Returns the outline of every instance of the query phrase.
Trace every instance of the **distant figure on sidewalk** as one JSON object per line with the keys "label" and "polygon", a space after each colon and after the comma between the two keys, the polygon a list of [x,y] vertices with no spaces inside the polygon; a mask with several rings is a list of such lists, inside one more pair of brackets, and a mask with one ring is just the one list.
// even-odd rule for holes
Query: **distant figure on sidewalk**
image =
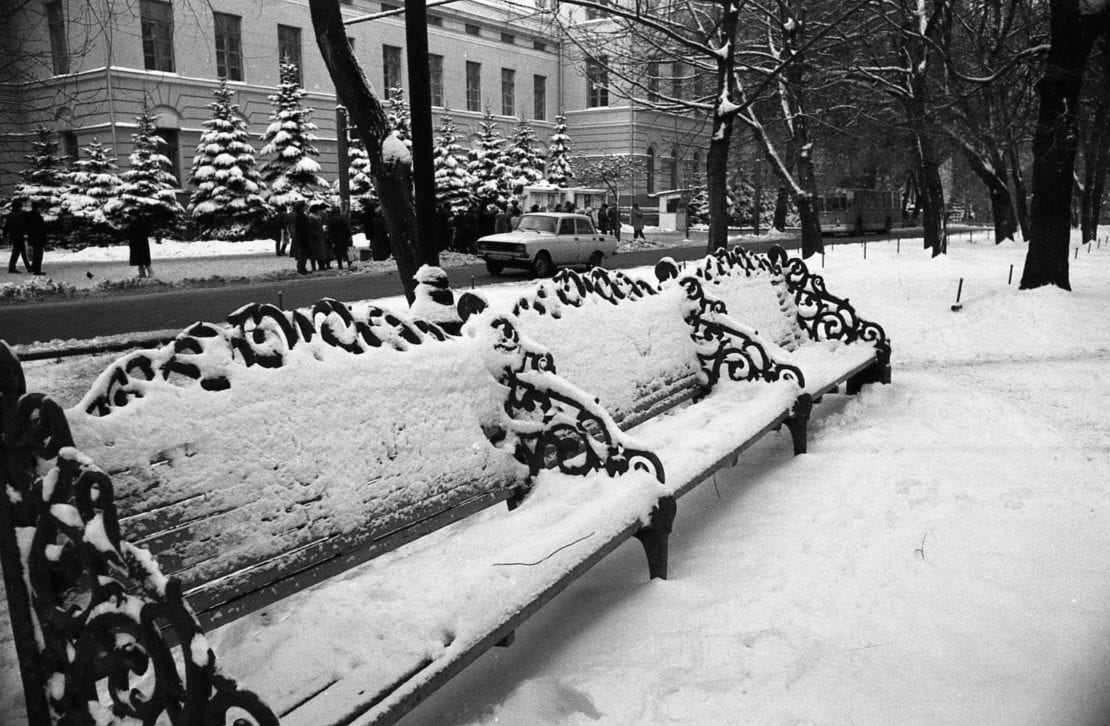
{"label": "distant figure on sidewalk", "polygon": [[41,202],[33,201],[30,209],[25,215],[26,243],[30,253],[31,272],[35,275],[43,275],[41,267],[45,249],[47,245],[47,234],[45,221],[40,211]]}
{"label": "distant figure on sidewalk", "polygon": [[610,208],[609,214],[608,227],[611,232],[618,241],[620,240],[621,228],[621,219],[619,207],[616,203]]}
{"label": "distant figure on sidewalk", "polygon": [[4,236],[12,246],[8,269],[9,273],[20,273],[17,264],[21,256],[27,272],[33,270],[26,254],[25,242],[26,234],[26,213],[22,210],[23,204],[22,199],[16,198],[11,201],[11,209],[4,226]]}
{"label": "distant figure on sidewalk", "polygon": [[133,218],[127,228],[126,235],[129,248],[129,265],[138,267],[138,278],[153,277],[151,262],[150,242],[151,226],[150,222],[144,215]]}
{"label": "distant figure on sidewalk", "polygon": [[349,250],[351,246],[351,220],[339,205],[333,207],[327,221],[327,236],[334,254],[338,270],[343,268],[343,262],[347,262],[348,269],[350,267]]}
{"label": "distant figure on sidewalk", "polygon": [[609,208],[607,203],[603,203],[596,213],[595,225],[600,233],[605,234],[609,232],[610,217],[609,216]]}
{"label": "distant figure on sidewalk", "polygon": [[297,273],[302,274],[308,274],[307,265],[308,261],[312,255],[312,228],[306,211],[306,203],[301,200],[296,202],[293,208],[291,228],[292,235],[290,253],[295,258]]}
{"label": "distant figure on sidewalk", "polygon": [[639,208],[638,203],[633,202],[630,212],[630,222],[634,231],[633,241],[638,238],[647,241],[643,231],[644,225],[644,212]]}

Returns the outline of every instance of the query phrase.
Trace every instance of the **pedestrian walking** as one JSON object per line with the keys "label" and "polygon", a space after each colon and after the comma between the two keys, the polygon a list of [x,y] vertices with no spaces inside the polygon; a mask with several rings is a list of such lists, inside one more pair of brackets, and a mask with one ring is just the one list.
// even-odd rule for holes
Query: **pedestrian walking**
{"label": "pedestrian walking", "polygon": [[307,265],[312,253],[312,244],[311,240],[312,232],[311,225],[306,211],[306,204],[302,199],[294,203],[292,218],[292,237],[290,251],[296,262],[296,269],[299,274],[308,274]]}
{"label": "pedestrian walking", "polygon": [[325,227],[323,219],[323,211],[326,205],[320,202],[315,202],[309,206],[308,218],[311,232],[311,243],[312,259],[316,268],[320,270],[330,269],[332,260],[334,256],[332,250]]}
{"label": "pedestrian walking", "polygon": [[633,202],[630,212],[630,222],[633,228],[634,233],[633,240],[638,238],[647,241],[643,231],[644,225],[644,212],[639,208],[638,203]]}
{"label": "pedestrian walking", "polygon": [[495,207],[496,211],[494,217],[494,234],[506,233],[512,231],[510,216],[504,207]]}
{"label": "pedestrian walking", "polygon": [[31,208],[25,215],[27,255],[30,259],[31,271],[34,275],[43,275],[41,267],[46,246],[48,241],[46,224],[40,210],[41,202],[36,200],[31,203]]}
{"label": "pedestrian walking", "polygon": [[337,269],[342,269],[344,260],[350,269],[351,265],[349,257],[349,251],[351,247],[351,236],[352,232],[350,219],[340,206],[336,205],[332,207],[331,213],[328,218],[326,231],[336,262]]}
{"label": "pedestrian walking", "polygon": [[617,240],[620,241],[621,227],[621,219],[619,207],[616,203],[610,208],[609,215],[608,227]]}
{"label": "pedestrian walking", "polygon": [[138,268],[138,277],[143,278],[153,277],[150,246],[151,223],[147,217],[140,215],[131,219],[126,231],[126,236],[129,248],[129,264]]}
{"label": "pedestrian walking", "polygon": [[609,225],[610,221],[609,214],[609,208],[607,203],[603,203],[597,212],[596,219],[596,226],[599,232],[603,234],[607,234],[609,230]]}
{"label": "pedestrian walking", "polygon": [[21,257],[24,265],[28,272],[33,270],[28,258],[25,245],[26,231],[26,214],[23,210],[23,199],[17,198],[12,200],[9,213],[3,229],[4,236],[12,246],[8,269],[9,273],[19,274],[21,272],[16,265]]}

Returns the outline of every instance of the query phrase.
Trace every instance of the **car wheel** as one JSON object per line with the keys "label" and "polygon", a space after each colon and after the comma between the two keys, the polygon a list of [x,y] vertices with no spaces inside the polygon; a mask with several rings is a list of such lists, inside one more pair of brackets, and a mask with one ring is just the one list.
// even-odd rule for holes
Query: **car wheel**
{"label": "car wheel", "polygon": [[590,256],[588,264],[591,269],[595,267],[599,268],[603,267],[603,262],[604,256],[601,251],[596,251]]}
{"label": "car wheel", "polygon": [[857,218],[855,222],[853,233],[854,236],[863,236],[863,224],[861,218]]}
{"label": "car wheel", "polygon": [[500,262],[488,260],[485,263],[486,268],[489,273],[493,275],[500,275],[504,269],[504,264]]}
{"label": "car wheel", "polygon": [[551,258],[547,252],[540,252],[534,259],[532,263],[532,271],[534,276],[543,278],[550,277],[554,274],[555,267]]}

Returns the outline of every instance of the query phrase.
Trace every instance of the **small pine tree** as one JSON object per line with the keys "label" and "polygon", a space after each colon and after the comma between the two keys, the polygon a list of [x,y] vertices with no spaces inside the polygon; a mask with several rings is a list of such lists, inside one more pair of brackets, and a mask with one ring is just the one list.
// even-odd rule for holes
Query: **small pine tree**
{"label": "small pine tree", "polygon": [[355,214],[361,213],[369,203],[378,199],[371,175],[369,158],[361,139],[354,137],[349,137],[348,150],[348,171],[351,211]]}
{"label": "small pine tree", "polygon": [[543,158],[536,149],[536,136],[529,123],[522,117],[519,118],[507,150],[510,162],[510,176],[512,180],[514,194],[520,194],[523,187],[537,183],[545,178],[545,166]]}
{"label": "small pine tree", "polygon": [[387,90],[387,117],[390,130],[395,131],[400,139],[411,148],[411,115],[408,103],[405,99],[403,88],[395,87]]}
{"label": "small pine tree", "polygon": [[547,180],[554,185],[564,187],[568,186],[574,175],[569,158],[569,137],[567,133],[566,121],[564,116],[560,115],[555,118],[556,126],[550,139],[547,169]]}
{"label": "small pine tree", "polygon": [[458,131],[450,115],[445,113],[435,142],[434,163],[437,202],[445,204],[454,214],[465,210],[473,203],[475,178],[468,172],[465,151],[459,143]]}
{"label": "small pine tree", "polygon": [[[107,233],[110,223],[104,211],[110,202],[118,197],[123,183],[119,175],[116,159],[109,149],[94,138],[90,144],[84,147],[84,157],[74,163],[67,177],[67,186],[62,196],[60,205],[62,213],[100,229],[97,233]],[[78,227],[77,236],[84,237],[83,231]]]}
{"label": "small pine tree", "polygon": [[203,233],[225,239],[244,239],[257,224],[264,221],[270,212],[263,198],[264,184],[255,164],[255,150],[251,143],[248,129],[225,79],[221,79],[220,84],[214,92],[215,101],[208,105],[212,110],[212,118],[202,123],[206,130],[202,133],[193,161],[190,181],[196,188],[190,199],[189,210]]}
{"label": "small pine tree", "polygon": [[262,136],[264,145],[259,154],[274,157],[262,166],[262,175],[269,188],[268,202],[276,209],[285,212],[297,201],[307,201],[328,196],[329,184],[319,175],[320,165],[313,157],[320,156],[313,143],[317,138],[311,133],[318,127],[309,121],[313,109],[306,109],[301,102],[305,94],[297,80],[297,65],[284,62],[281,67],[281,82],[279,93],[269,96],[273,109],[271,122]]}
{"label": "small pine tree", "polygon": [[129,158],[129,169],[121,175],[122,183],[117,197],[105,207],[105,214],[114,226],[126,227],[135,219],[144,218],[157,230],[163,230],[172,225],[185,212],[176,199],[177,181],[171,171],[172,165],[169,159],[158,150],[167,142],[156,134],[155,119],[145,108],[137,120],[137,132],[131,135],[133,150]]}
{"label": "small pine tree", "polygon": [[32,143],[33,153],[24,157],[29,161],[29,166],[19,174],[23,181],[16,186],[14,196],[25,200],[29,203],[38,203],[44,219],[51,220],[57,217],[60,212],[60,205],[66,182],[64,166],[68,158],[57,154],[59,145],[54,137],[56,132],[40,125],[36,132],[37,140]]}
{"label": "small pine tree", "polygon": [[502,205],[506,204],[511,194],[511,183],[506,165],[505,141],[487,106],[484,118],[480,124],[481,131],[476,148],[472,149],[467,170],[475,178],[475,197],[482,206],[492,203]]}

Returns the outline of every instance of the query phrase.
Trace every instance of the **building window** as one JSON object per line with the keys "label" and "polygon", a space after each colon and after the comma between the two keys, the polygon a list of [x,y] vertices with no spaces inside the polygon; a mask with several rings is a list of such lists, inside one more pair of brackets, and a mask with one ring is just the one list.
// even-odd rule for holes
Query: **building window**
{"label": "building window", "polygon": [[69,73],[70,67],[67,36],[64,12],[61,0],[52,0],[45,5],[48,24],[54,74],[59,75]]}
{"label": "building window", "polygon": [[681,99],[684,94],[684,83],[685,65],[680,61],[673,62],[672,91],[672,98]]}
{"label": "building window", "polygon": [[539,51],[547,51],[547,46],[545,42],[536,39],[533,43],[533,49]]}
{"label": "building window", "polygon": [[234,81],[243,81],[243,72],[241,36],[241,20],[239,16],[222,13],[214,12],[215,45],[216,51],[217,73],[218,77]]}
{"label": "building window", "polygon": [[515,36],[510,33],[502,32],[500,35],[501,42],[509,44],[515,44]]}
{"label": "building window", "polygon": [[173,33],[173,15],[171,3],[159,0],[140,0],[141,30],[145,69],[167,72],[174,72]]}
{"label": "building window", "polygon": [[429,70],[430,99],[433,106],[443,107],[443,55],[428,54]]}
{"label": "building window", "polygon": [[515,70],[511,69],[501,68],[501,81],[502,115],[511,116],[515,116]]}
{"label": "building window", "polygon": [[293,63],[297,69],[296,80],[299,86],[303,86],[301,38],[301,29],[296,27],[282,25],[278,24],[278,34],[279,58],[281,63]]}
{"label": "building window", "polygon": [[427,25],[431,27],[443,27],[443,21],[442,17],[434,15],[427,15],[426,17]]}
{"label": "building window", "polygon": [[156,135],[165,142],[165,146],[160,149],[170,162],[170,170],[180,186],[182,176],[179,133],[178,129],[164,128],[156,128]]}
{"label": "building window", "polygon": [[646,166],[646,194],[652,194],[655,192],[655,151],[653,147],[648,147],[647,151]]}
{"label": "building window", "polygon": [[676,147],[672,149],[672,156],[670,162],[670,186],[672,190],[679,189],[680,185],[679,178],[679,149]]}
{"label": "building window", "polygon": [[608,78],[606,66],[608,60],[608,56],[602,55],[595,59],[587,58],[587,78],[588,90],[587,107],[604,107],[609,105],[609,99]]}
{"label": "building window", "polygon": [[546,119],[547,96],[546,85],[546,77],[541,75],[535,75],[533,88],[534,90],[534,98],[533,119],[542,121]]}
{"label": "building window", "polygon": [[477,112],[481,112],[481,64],[476,62],[466,61],[466,102],[468,111]]}
{"label": "building window", "polygon": [[465,33],[469,35],[476,36],[481,36],[481,28],[477,25],[466,23],[464,25]]}
{"label": "building window", "polygon": [[66,158],[68,164],[72,165],[79,157],[79,149],[77,137],[74,131],[64,130],[59,133],[63,154]]}
{"label": "building window", "polygon": [[402,48],[388,45],[383,45],[383,78],[384,88],[387,92],[391,89],[403,87],[402,76]]}
{"label": "building window", "polygon": [[659,62],[652,61],[647,64],[647,76],[646,80],[647,92],[649,102],[659,101]]}

